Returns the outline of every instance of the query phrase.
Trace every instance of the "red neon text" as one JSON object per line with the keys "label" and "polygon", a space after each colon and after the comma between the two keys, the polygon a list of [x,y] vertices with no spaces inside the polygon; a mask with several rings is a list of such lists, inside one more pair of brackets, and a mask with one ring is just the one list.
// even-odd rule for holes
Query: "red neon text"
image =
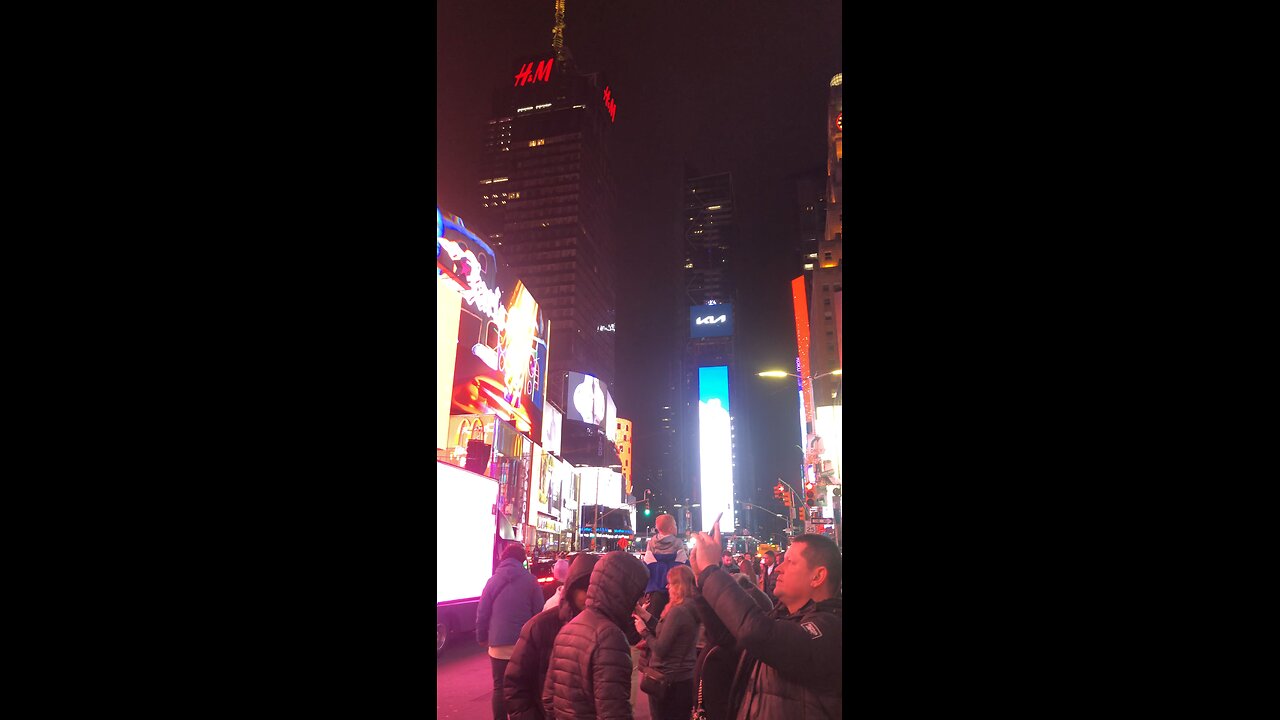
{"label": "red neon text", "polygon": [[612,98],[610,89],[606,87],[603,94],[604,103],[611,117],[611,122],[616,121],[616,103]]}
{"label": "red neon text", "polygon": [[526,84],[539,81],[549,82],[551,78],[550,72],[555,58],[551,58],[539,62],[535,72],[532,62],[526,63],[515,76],[515,81],[514,86],[522,86]]}

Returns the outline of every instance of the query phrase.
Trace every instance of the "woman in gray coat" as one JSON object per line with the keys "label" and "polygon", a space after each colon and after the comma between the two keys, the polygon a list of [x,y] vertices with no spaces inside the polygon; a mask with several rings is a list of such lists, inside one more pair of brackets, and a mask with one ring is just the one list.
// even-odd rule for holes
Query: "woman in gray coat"
{"label": "woman in gray coat", "polygon": [[641,633],[650,651],[649,667],[661,673],[666,689],[657,696],[649,694],[651,720],[688,720],[694,703],[693,684],[700,620],[692,602],[697,591],[693,573],[687,566],[679,565],[672,568],[667,575],[669,602],[663,610],[655,630],[651,631],[645,622],[637,617],[635,621],[636,629]]}

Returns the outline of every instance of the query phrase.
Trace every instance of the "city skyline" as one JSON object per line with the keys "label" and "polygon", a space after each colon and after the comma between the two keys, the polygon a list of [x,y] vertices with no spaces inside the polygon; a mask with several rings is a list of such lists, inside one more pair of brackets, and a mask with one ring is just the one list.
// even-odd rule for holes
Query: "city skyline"
{"label": "city skyline", "polygon": [[[792,478],[799,466],[796,394],[780,384],[750,380],[754,370],[794,368],[795,344],[789,286],[800,229],[793,176],[825,162],[829,80],[841,70],[840,7],[836,2],[779,11],[745,6],[729,15],[705,6],[575,5],[568,8],[564,43],[581,69],[607,73],[611,92],[610,170],[618,189],[616,379],[610,384],[618,400],[618,414],[634,421],[634,464],[636,495],[645,489],[676,498],[679,482],[654,476],[661,456],[660,425],[664,406],[671,407],[672,362],[678,362],[682,342],[671,319],[688,310],[682,281],[684,236],[683,191],[687,164],[708,174],[727,173],[733,177],[740,242],[730,261],[742,298],[736,305],[735,357],[747,379],[734,388],[735,418],[748,408],[745,431],[760,440],[748,467],[740,467],[740,497],[764,502],[777,475]],[[518,70],[510,67],[514,58],[550,56],[552,3],[499,3],[490,5],[446,4],[438,9],[439,110],[437,179],[439,202],[463,216],[480,214],[475,157],[494,103],[494,88]],[[715,24],[717,41],[710,44],[697,28]],[[791,39],[786,45],[775,44],[780,26]],[[662,37],[660,48],[645,40]]]}

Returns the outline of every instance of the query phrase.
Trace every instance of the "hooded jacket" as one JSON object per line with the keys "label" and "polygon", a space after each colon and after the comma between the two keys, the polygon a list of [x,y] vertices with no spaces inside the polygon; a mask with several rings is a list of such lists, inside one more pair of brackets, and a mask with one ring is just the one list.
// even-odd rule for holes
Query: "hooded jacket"
{"label": "hooded jacket", "polygon": [[476,628],[477,640],[492,647],[514,645],[517,640],[522,626],[532,617],[543,610],[543,594],[534,577],[518,560],[507,559],[500,562],[494,573],[483,589],[476,617]]}
{"label": "hooded jacket", "polygon": [[585,610],[563,626],[555,638],[542,694],[543,717],[559,720],[629,720],[633,717],[630,699],[632,663],[628,640],[622,629],[631,622],[631,615],[644,590],[648,576],[643,562],[621,550],[606,554],[597,562],[591,574]]}
{"label": "hooded jacket", "polygon": [[[699,580],[703,598],[723,629],[731,636],[736,650],[735,671],[727,703],[719,706],[712,715],[740,720],[836,720],[842,716],[842,598],[837,597],[815,603],[811,601],[792,615],[781,602],[767,613],[728,574],[713,566],[704,570]],[[708,623],[709,640],[715,635],[714,623]],[[724,636],[712,640],[723,642]]]}
{"label": "hooded jacket", "polygon": [[685,545],[677,535],[660,535],[651,539],[644,557],[644,562],[649,573],[649,581],[645,588],[646,593],[658,590],[665,590],[667,586],[667,572],[677,564],[689,565],[688,557]]}
{"label": "hooded jacket", "polygon": [[579,614],[572,602],[572,591],[587,584],[599,556],[584,553],[576,557],[569,568],[559,605],[538,614],[523,626],[504,678],[504,695],[510,720],[544,720],[545,716],[541,701],[541,695],[555,638],[564,625]]}

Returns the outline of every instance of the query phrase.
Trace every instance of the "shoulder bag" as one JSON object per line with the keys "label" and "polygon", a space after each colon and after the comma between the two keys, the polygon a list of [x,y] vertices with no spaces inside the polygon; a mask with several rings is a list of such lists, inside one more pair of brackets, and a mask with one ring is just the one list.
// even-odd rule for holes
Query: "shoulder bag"
{"label": "shoulder bag", "polygon": [[652,697],[656,701],[661,702],[665,697],[670,688],[671,684],[665,677],[663,673],[655,669],[651,666],[646,665],[641,669],[643,676],[641,680],[640,689]]}

